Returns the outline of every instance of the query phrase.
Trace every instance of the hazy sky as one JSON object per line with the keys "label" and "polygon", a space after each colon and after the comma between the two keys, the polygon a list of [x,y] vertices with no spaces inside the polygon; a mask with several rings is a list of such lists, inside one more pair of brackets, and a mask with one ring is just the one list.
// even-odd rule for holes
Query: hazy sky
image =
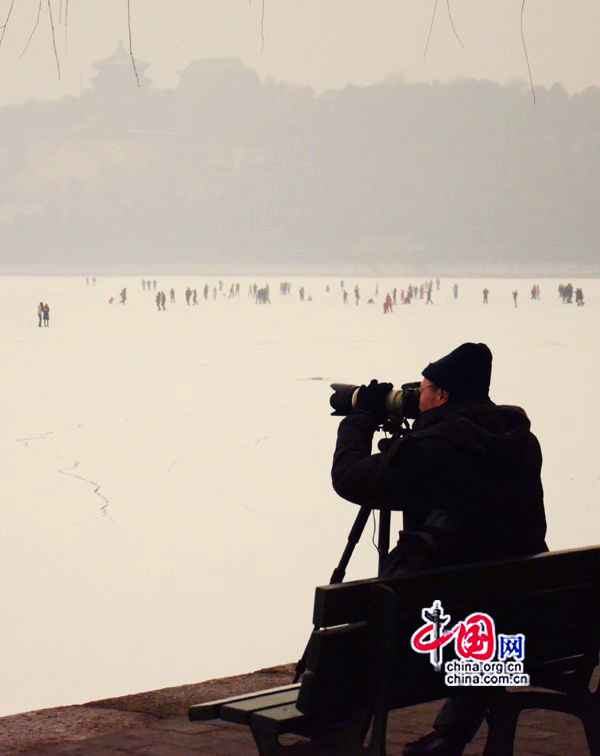
{"label": "hazy sky", "polygon": [[[146,73],[159,87],[177,86],[179,72],[192,60],[218,56],[237,56],[263,76],[310,86],[317,90],[342,87],[349,82],[365,86],[391,75],[403,75],[409,80],[451,80],[458,77],[486,78],[503,83],[516,78],[527,80],[527,68],[522,47],[520,20],[522,0],[450,0],[456,30],[464,43],[463,49],[453,33],[445,0],[438,0],[437,14],[426,59],[424,53],[435,0],[264,0],[264,49],[261,53],[261,28],[262,0],[131,0],[134,54],[151,65]],[[42,1],[40,22],[27,52],[20,58],[36,20],[40,0],[15,0],[0,50],[0,104],[77,93],[91,81],[94,62],[110,54],[121,39],[128,44],[127,0],[51,0],[63,81],[58,81],[51,40],[47,0]],[[558,81],[571,92],[600,84],[600,3],[596,0],[527,0],[525,7],[525,34],[535,84],[549,86]],[[12,0],[0,0],[3,23]],[[64,11],[68,4],[68,24],[65,30]]]}

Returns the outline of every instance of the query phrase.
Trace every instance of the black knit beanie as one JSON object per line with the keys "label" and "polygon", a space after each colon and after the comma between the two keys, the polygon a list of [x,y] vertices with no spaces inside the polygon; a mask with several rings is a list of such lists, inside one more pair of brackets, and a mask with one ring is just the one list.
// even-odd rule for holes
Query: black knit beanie
{"label": "black knit beanie", "polygon": [[422,371],[422,375],[438,387],[443,389],[455,397],[488,397],[491,374],[492,354],[486,344],[469,342],[461,345],[445,356],[434,362],[428,364],[426,368]]}

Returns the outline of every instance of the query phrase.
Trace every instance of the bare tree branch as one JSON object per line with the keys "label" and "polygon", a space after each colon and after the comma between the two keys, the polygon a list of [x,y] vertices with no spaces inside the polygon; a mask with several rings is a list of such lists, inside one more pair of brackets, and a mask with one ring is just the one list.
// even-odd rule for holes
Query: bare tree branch
{"label": "bare tree branch", "polygon": [[438,0],[435,0],[433,12],[430,26],[426,44],[423,57],[425,58],[427,53],[428,48],[432,32],[437,9],[437,4]]}
{"label": "bare tree branch", "polygon": [[37,16],[35,24],[31,32],[28,40],[25,47],[19,57],[22,58],[26,52],[35,33],[38,27],[40,19],[42,4],[42,0],[39,0]]}
{"label": "bare tree branch", "polygon": [[450,0],[447,0],[447,8],[450,21],[453,32],[456,38],[462,47],[464,48],[465,46],[457,32],[454,24],[450,6]]}
{"label": "bare tree branch", "polygon": [[57,51],[54,24],[52,12],[51,0],[47,0],[48,4],[49,16],[51,28],[51,33],[54,51],[57,68],[58,75],[59,81],[61,78],[60,65]]}
{"label": "bare tree branch", "polygon": [[2,27],[2,33],[0,37],[0,45],[2,44],[6,30],[14,5],[15,0],[11,0],[11,4],[7,15],[3,26]]}
{"label": "bare tree branch", "polygon": [[527,65],[529,76],[530,84],[532,92],[534,105],[536,104],[536,99],[535,92],[529,60],[525,41],[523,24],[524,10],[526,0],[522,0],[521,15],[521,35],[523,47]]}
{"label": "bare tree branch", "polygon": [[69,0],[65,0],[65,5],[64,24],[65,30],[65,55],[68,51],[68,18]]}
{"label": "bare tree branch", "polygon": [[129,48],[132,64],[136,79],[137,85],[139,88],[141,85],[139,79],[134,57],[132,47],[132,38],[131,21],[130,4],[130,0],[127,0],[128,24],[129,44]]}

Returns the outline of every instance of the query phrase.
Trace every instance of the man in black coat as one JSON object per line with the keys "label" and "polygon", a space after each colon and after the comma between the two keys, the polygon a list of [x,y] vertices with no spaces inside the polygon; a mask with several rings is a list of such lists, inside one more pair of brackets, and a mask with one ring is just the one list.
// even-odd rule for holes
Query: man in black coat
{"label": "man in black coat", "polygon": [[[486,344],[465,343],[423,370],[419,401],[419,414],[410,433],[389,443],[382,453],[371,454],[372,436],[386,417],[385,398],[393,385],[374,381],[359,390],[354,411],[340,423],[332,470],[333,487],[340,496],[357,504],[403,511],[403,526],[396,548],[391,551],[384,566],[383,575],[401,575],[420,569],[530,554],[547,550],[545,540],[546,524],[540,475],[542,459],[539,443],[530,430],[530,421],[522,408],[494,404],[489,397],[492,356]],[[474,688],[451,698],[440,711],[431,734],[405,747],[405,755],[458,756],[478,729],[486,710],[485,692]]]}

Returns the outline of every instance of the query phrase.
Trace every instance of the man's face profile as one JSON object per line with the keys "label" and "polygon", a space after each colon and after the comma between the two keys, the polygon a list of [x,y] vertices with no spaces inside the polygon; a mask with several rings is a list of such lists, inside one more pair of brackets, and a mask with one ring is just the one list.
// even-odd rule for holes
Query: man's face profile
{"label": "man's face profile", "polygon": [[437,388],[432,382],[425,378],[423,378],[420,385],[419,404],[419,411],[422,413],[439,406],[445,403],[448,399],[448,393],[442,389]]}

